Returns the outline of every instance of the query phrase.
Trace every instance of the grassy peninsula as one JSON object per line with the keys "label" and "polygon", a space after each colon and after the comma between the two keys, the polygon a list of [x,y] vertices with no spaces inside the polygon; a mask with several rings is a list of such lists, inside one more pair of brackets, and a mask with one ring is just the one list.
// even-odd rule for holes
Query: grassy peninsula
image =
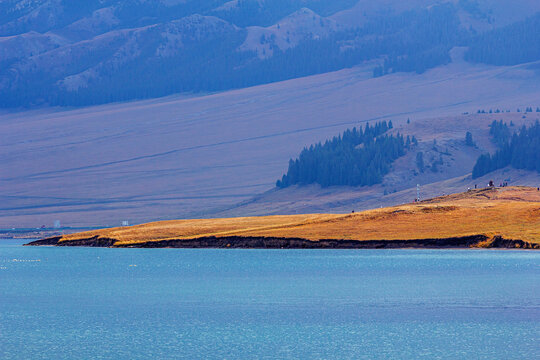
{"label": "grassy peninsula", "polygon": [[212,247],[239,248],[513,248],[540,249],[540,191],[531,187],[504,187],[479,189],[397,206],[346,214],[316,214],[163,221],[128,227],[111,228],[84,232],[49,238],[33,242],[27,245],[134,247],[168,247],[189,248]]}

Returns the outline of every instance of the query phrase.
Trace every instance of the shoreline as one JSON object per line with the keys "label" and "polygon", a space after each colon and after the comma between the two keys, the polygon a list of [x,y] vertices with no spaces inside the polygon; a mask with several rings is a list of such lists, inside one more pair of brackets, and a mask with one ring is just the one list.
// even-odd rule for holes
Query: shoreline
{"label": "shoreline", "polygon": [[395,249],[404,248],[423,249],[459,249],[482,248],[517,249],[540,249],[539,225],[540,207],[540,193],[536,188],[522,187],[509,187],[502,189],[481,189],[443,196],[418,203],[413,203],[392,207],[368,210],[357,213],[337,214],[310,214],[255,216],[249,217],[160,221],[126,227],[119,227],[61,235],[54,235],[31,242],[26,245],[41,246],[46,245],[61,246],[155,248],[232,248],[255,249]]}
{"label": "shoreline", "polygon": [[154,240],[135,243],[122,243],[115,239],[96,236],[68,241],[62,241],[60,236],[47,238],[30,242],[23,246],[58,246],[125,248],[185,248],[198,249],[202,248],[247,249],[512,249],[535,250],[540,249],[540,245],[521,240],[505,239],[499,236],[491,238],[484,235],[472,235],[472,236],[432,239],[386,240],[354,240],[324,239],[315,241],[299,238],[253,237],[232,236],[224,237],[204,237],[189,239]]}

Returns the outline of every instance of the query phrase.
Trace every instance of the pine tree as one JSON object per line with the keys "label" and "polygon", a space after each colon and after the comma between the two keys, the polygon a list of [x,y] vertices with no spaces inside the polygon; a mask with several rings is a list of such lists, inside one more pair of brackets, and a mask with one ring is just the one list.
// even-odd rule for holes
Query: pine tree
{"label": "pine tree", "polygon": [[423,173],[425,167],[423,157],[423,152],[418,152],[416,156],[416,164],[419,171]]}
{"label": "pine tree", "polygon": [[475,145],[474,140],[473,142],[472,134],[469,132],[466,133],[465,142],[467,146],[469,146],[474,147]]}

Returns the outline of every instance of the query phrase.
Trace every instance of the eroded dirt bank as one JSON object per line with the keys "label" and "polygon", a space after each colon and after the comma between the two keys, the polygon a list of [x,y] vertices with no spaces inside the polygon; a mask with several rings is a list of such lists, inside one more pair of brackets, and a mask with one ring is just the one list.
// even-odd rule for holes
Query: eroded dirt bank
{"label": "eroded dirt bank", "polygon": [[248,237],[231,236],[227,237],[205,237],[193,239],[178,239],[158,241],[151,241],[128,244],[123,244],[114,239],[94,237],[69,241],[60,241],[62,237],[53,237],[32,242],[26,245],[33,246],[71,246],[133,248],[235,248],[258,249],[369,249],[426,248],[430,249],[445,248],[500,248],[523,249],[540,249],[539,245],[520,240],[505,239],[499,236],[490,239],[484,235],[438,239],[392,240],[347,240],[327,239],[314,241],[298,238]]}

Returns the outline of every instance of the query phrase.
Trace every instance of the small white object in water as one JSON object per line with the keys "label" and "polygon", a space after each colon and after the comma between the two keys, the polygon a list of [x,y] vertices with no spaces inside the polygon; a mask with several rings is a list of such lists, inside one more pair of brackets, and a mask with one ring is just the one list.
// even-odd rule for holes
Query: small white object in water
{"label": "small white object in water", "polygon": [[12,262],[39,262],[42,260],[38,259],[12,259]]}

